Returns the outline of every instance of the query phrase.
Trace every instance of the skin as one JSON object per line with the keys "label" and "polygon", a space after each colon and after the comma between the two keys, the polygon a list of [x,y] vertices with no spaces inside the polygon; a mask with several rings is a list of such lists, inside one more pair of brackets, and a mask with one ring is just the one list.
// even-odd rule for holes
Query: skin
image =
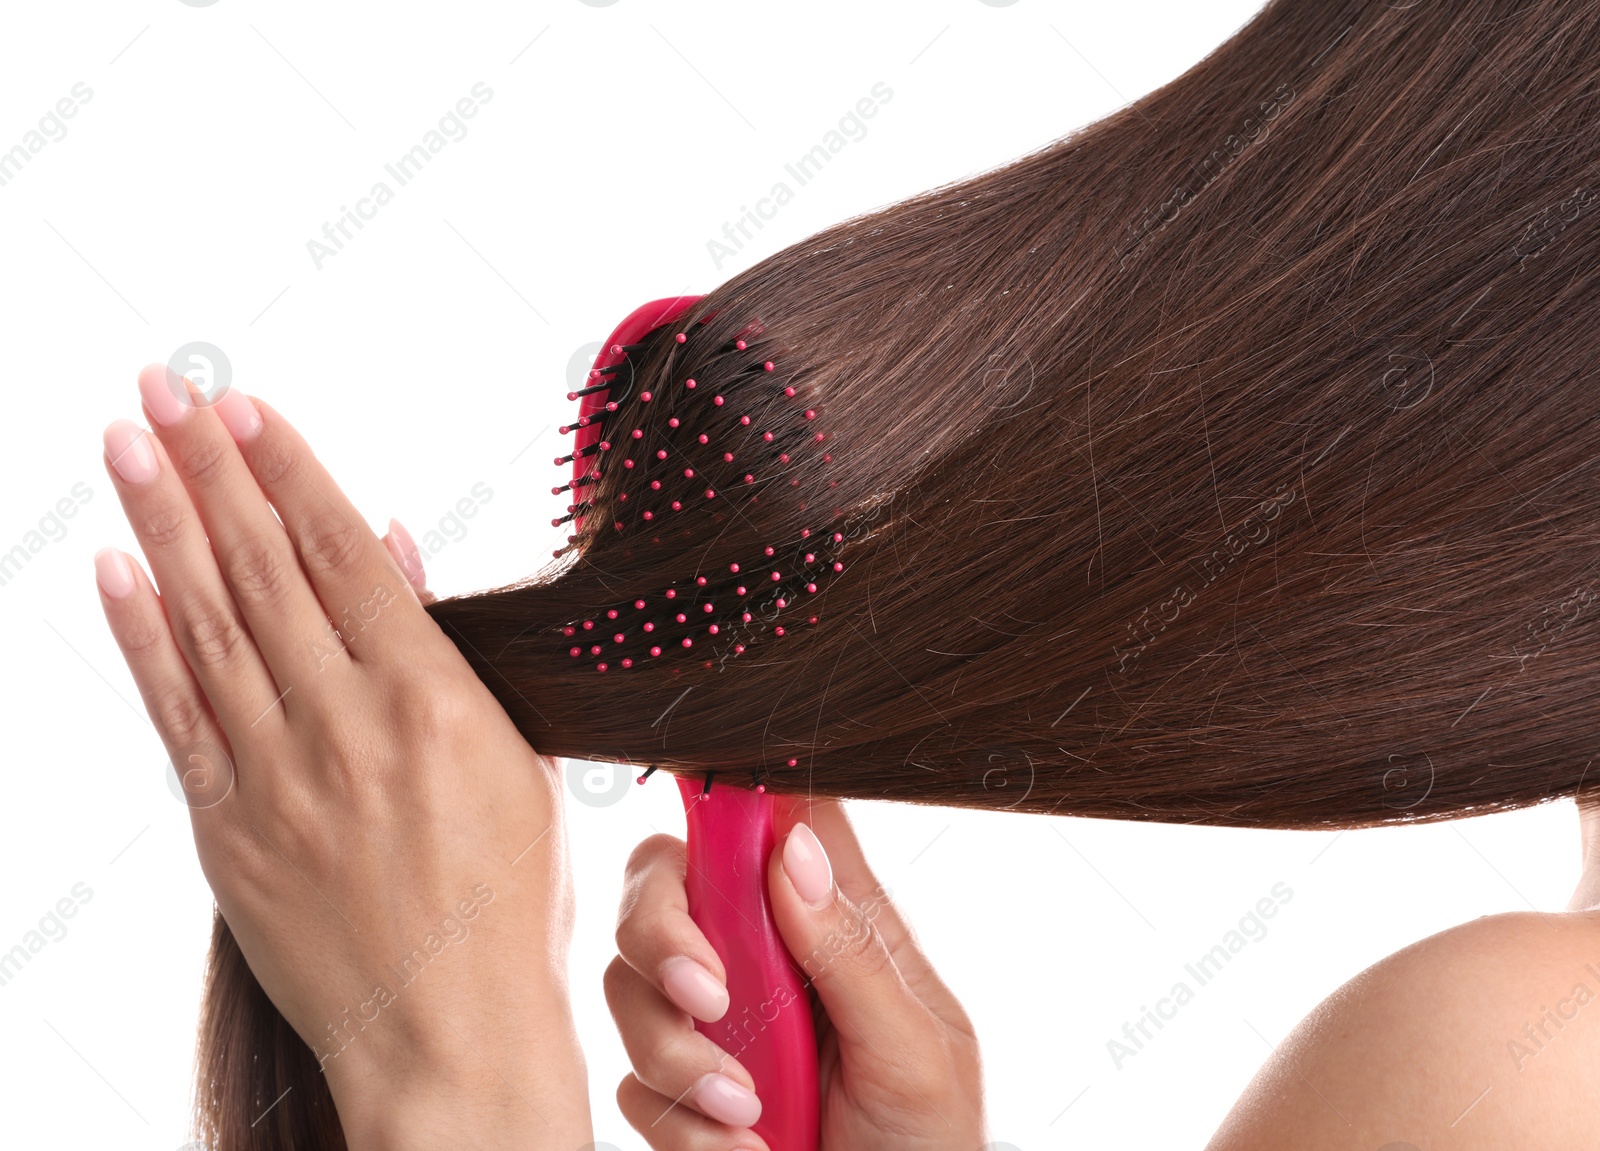
{"label": "skin", "polygon": [[1600,805],[1595,799],[1579,801],[1584,869],[1565,913],[1517,912],[1486,916],[1425,939],[1373,965],[1328,997],[1280,1044],[1213,1137],[1207,1151],[1264,1151],[1291,1143],[1308,1151],[1406,1151],[1410,1146],[1436,1151],[1485,1151],[1514,1146],[1553,1151],[1594,1147],[1600,1140]]}
{"label": "skin", "polygon": [[116,452],[122,467],[155,461],[155,473],[129,481],[108,457],[106,468],[149,565],[150,577],[129,556],[132,582],[99,583],[103,609],[158,733],[185,783],[198,858],[222,913],[266,994],[319,1056],[352,1151],[452,1146],[574,1149],[592,1141],[584,1065],[568,1008],[566,967],[572,920],[572,885],[555,766],[534,752],[430,616],[395,555],[367,526],[288,422],[270,407],[234,391],[214,406],[176,401],[158,364],[140,374],[148,431]]}
{"label": "skin", "polygon": [[[881,888],[839,803],[780,798],[774,806],[778,844],[769,862],[768,885],[779,930],[792,955],[838,955],[812,972],[813,1012],[818,1020],[822,1151],[973,1151],[986,1141],[979,1050],[971,1022],[924,955],[907,924]],[[709,996],[684,996],[665,976],[670,964],[697,963],[720,985],[726,974],[719,958],[686,912],[684,841],[660,834],[643,842],[629,860],[617,932],[618,955],[605,974],[607,999],[635,1070],[618,1087],[617,1100],[625,1117],[656,1151],[768,1151],[768,1146],[747,1127],[718,1122],[699,1103],[697,1085],[721,1073],[750,1088],[749,1073],[693,1028],[693,1016],[714,1022],[726,1009],[726,999],[708,1005]],[[831,884],[824,877],[820,907],[808,906],[785,867],[792,837],[806,837],[803,821],[821,842],[831,867]]]}

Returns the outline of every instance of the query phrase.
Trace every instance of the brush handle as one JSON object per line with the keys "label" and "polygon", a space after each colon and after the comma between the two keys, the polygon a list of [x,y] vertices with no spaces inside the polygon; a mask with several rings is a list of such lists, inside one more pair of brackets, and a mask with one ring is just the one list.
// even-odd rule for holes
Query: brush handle
{"label": "brush handle", "polygon": [[818,1142],[819,1104],[816,1037],[807,988],[780,935],[772,913],[766,880],[767,864],[775,843],[771,795],[729,786],[714,787],[704,794],[698,781],[679,778],[688,823],[686,888],[689,914],[720,957],[726,970],[730,1007],[722,1019],[712,1024],[696,1021],[696,1029],[739,1060],[753,1078],[763,1113],[753,1128],[774,1151],[815,1151]]}

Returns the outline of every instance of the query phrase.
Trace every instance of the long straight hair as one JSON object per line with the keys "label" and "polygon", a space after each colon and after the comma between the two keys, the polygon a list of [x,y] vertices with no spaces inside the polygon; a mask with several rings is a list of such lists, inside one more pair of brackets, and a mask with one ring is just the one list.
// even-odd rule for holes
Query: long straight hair
{"label": "long straight hair", "polygon": [[[428,609],[541,753],[646,765],[789,793],[1234,826],[1322,828],[1459,817],[1572,795],[1583,781],[1600,717],[1595,689],[1599,392],[1587,378],[1600,358],[1600,10],[1572,0],[1273,3],[1179,79],[1092,126],[997,169],[832,227],[760,261],[630,347],[575,502],[582,520],[562,556],[519,584],[433,603]],[[201,1134],[218,1150],[338,1146],[315,1062],[259,993],[219,920],[199,1056]],[[292,1084],[271,1125],[241,1125]]]}

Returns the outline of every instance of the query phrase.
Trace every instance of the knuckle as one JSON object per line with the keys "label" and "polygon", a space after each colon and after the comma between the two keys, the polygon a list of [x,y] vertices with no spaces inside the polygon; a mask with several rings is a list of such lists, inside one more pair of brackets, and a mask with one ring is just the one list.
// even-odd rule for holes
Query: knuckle
{"label": "knuckle", "polygon": [[629,854],[625,869],[626,876],[630,878],[638,877],[663,863],[672,863],[682,870],[685,856],[685,846],[682,840],[664,833],[655,833],[636,845]]}
{"label": "knuckle", "polygon": [[871,979],[881,975],[889,966],[891,961],[888,949],[879,930],[870,920],[849,908],[845,908],[839,924],[834,928],[834,935],[838,942],[838,957],[862,976]]}
{"label": "knuckle", "polygon": [[624,1022],[619,1007],[623,986],[633,972],[621,955],[617,955],[607,966],[602,976],[602,987],[609,1007],[620,1025]]}
{"label": "knuckle", "polygon": [[248,636],[240,620],[229,608],[207,604],[180,615],[180,625],[189,649],[200,664],[206,667],[221,667],[232,663],[241,655]]}
{"label": "knuckle", "polygon": [[141,614],[137,619],[124,624],[120,633],[120,643],[123,650],[129,656],[141,657],[153,654],[161,648],[169,632],[164,624],[149,616]]}
{"label": "knuckle", "polygon": [[213,483],[223,475],[232,448],[231,443],[226,445],[218,439],[207,436],[201,436],[188,443],[176,455],[175,462],[181,475],[186,479],[202,485]]}
{"label": "knuckle", "polygon": [[156,693],[150,703],[151,716],[158,729],[174,744],[190,743],[198,739],[209,729],[209,717],[199,698],[187,685],[164,688]]}
{"label": "knuckle", "polygon": [[229,584],[240,598],[259,604],[271,604],[281,600],[290,587],[288,558],[279,547],[268,541],[260,539],[250,539],[234,547],[227,556],[224,567]]}
{"label": "knuckle", "polygon": [[158,548],[170,547],[180,540],[187,526],[188,517],[180,508],[168,506],[155,509],[144,514],[137,525],[139,538],[146,544]]}
{"label": "knuckle", "polygon": [[270,436],[263,436],[257,440],[252,459],[252,471],[261,486],[268,489],[278,489],[295,466],[293,454],[274,438]]}
{"label": "knuckle", "polygon": [[308,569],[314,574],[330,575],[341,574],[350,568],[360,549],[361,534],[358,528],[337,512],[327,512],[313,518],[301,528],[298,537],[299,552]]}

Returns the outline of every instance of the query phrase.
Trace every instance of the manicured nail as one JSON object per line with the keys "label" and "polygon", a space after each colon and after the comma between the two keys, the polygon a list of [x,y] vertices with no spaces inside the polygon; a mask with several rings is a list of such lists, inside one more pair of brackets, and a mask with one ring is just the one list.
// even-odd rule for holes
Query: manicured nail
{"label": "manicured nail", "polygon": [[821,843],[805,823],[796,823],[786,839],[782,859],[782,867],[793,885],[804,901],[814,909],[819,909],[829,902],[833,884],[830,864]]}
{"label": "manicured nail", "polygon": [[106,547],[95,552],[94,563],[97,582],[106,595],[113,599],[122,599],[135,589],[135,579],[130,562],[124,554],[115,548]]}
{"label": "manicured nail", "polygon": [[410,534],[398,520],[391,519],[385,541],[392,555],[415,590],[420,592],[426,589],[425,573],[419,550]]}
{"label": "manicured nail", "polygon": [[138,386],[144,405],[154,419],[162,426],[172,426],[184,417],[192,405],[185,399],[180,397],[180,391],[187,396],[186,386],[183,379],[164,365],[151,364],[141,371],[138,380]]}
{"label": "manicured nail", "polygon": [[117,420],[107,426],[103,436],[106,454],[120,476],[129,484],[139,484],[154,478],[159,470],[156,456],[146,430],[128,420]]}
{"label": "manicured nail", "polygon": [[691,1094],[695,1107],[708,1117],[733,1127],[749,1127],[759,1119],[762,1107],[757,1096],[733,1080],[719,1073],[707,1073],[692,1090]]}
{"label": "manicured nail", "polygon": [[662,984],[669,999],[684,1011],[704,1022],[715,1022],[726,1013],[730,1001],[728,991],[707,968],[692,958],[680,956],[666,960],[661,969]]}
{"label": "manicured nail", "polygon": [[230,387],[212,405],[232,437],[238,443],[245,443],[255,438],[263,428],[263,421],[253,402],[243,393]]}

